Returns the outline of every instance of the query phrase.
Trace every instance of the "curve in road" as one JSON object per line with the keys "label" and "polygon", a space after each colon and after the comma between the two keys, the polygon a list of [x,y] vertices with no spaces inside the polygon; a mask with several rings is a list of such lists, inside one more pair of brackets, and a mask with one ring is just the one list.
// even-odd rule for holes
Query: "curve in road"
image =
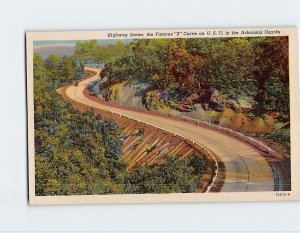
{"label": "curve in road", "polygon": [[226,175],[223,187],[221,188],[221,192],[238,192],[261,191],[274,191],[274,179],[271,167],[261,153],[250,145],[231,136],[223,133],[200,125],[196,126],[184,121],[179,122],[177,119],[173,119],[147,113],[135,111],[128,109],[120,108],[117,106],[102,104],[101,102],[97,102],[89,98],[84,94],[87,84],[99,78],[100,69],[92,68],[86,68],[86,70],[95,74],[79,82],[77,86],[71,85],[64,89],[64,94],[68,99],[84,105],[88,107],[116,113],[145,122],[158,127],[193,140],[197,143],[204,146],[218,156],[224,164],[226,172]]}

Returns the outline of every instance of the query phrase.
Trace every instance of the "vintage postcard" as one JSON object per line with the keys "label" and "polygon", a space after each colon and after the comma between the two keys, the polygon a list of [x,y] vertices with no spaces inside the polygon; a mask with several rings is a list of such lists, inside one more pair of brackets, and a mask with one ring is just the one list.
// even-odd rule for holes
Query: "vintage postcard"
{"label": "vintage postcard", "polygon": [[298,28],[233,28],[229,29],[184,29],[42,32],[26,32],[28,127],[29,204],[68,204],[125,203],[186,202],[247,201],[276,201],[300,199],[300,115],[298,57]]}

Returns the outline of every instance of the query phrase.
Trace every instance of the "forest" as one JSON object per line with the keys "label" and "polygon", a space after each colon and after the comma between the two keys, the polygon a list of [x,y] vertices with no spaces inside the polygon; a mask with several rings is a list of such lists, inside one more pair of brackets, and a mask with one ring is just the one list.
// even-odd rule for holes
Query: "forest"
{"label": "forest", "polygon": [[177,112],[173,115],[178,115],[192,111],[197,114],[197,105],[201,105],[200,110],[204,109],[207,113],[197,117],[203,120],[211,121],[218,124],[273,141],[282,145],[288,153],[290,144],[289,131],[289,79],[288,56],[288,37],[245,37],[243,38],[215,38],[159,39],[136,39],[127,44],[123,44],[119,39],[115,46],[107,47],[97,46],[97,41],[81,42],[76,45],[75,55],[78,59],[87,58],[96,62],[105,64],[105,68],[102,73],[103,81],[99,83],[102,97],[109,101],[114,102],[116,89],[126,85],[140,83],[140,90],[143,83],[147,85],[147,89],[143,90],[142,97],[142,103],[148,110],[169,113]]}
{"label": "forest", "polygon": [[114,121],[105,119],[91,111],[81,113],[62,100],[56,89],[84,77],[84,66],[82,60],[72,56],[59,57],[51,54],[45,61],[36,53],[33,58],[34,64],[34,121],[35,127],[35,191],[37,196],[58,195],[88,195],[134,193],[160,193],[183,192],[195,192],[199,184],[199,180],[207,164],[206,158],[198,155],[182,160],[178,156],[166,157],[165,163],[135,167],[129,170],[121,159],[121,146],[124,140],[124,135],[121,129]]}

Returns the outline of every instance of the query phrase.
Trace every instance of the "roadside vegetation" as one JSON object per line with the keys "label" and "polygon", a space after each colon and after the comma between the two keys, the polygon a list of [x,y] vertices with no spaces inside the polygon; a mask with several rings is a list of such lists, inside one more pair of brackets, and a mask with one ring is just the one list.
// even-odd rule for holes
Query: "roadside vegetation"
{"label": "roadside vegetation", "polygon": [[[289,81],[288,58],[288,37],[250,37],[248,38],[200,38],[178,39],[137,39],[126,45],[119,42],[109,49],[94,45],[90,50],[92,42],[83,42],[77,45],[75,54],[77,58],[90,57],[106,64],[102,75],[104,79],[99,85],[102,92],[101,96],[109,101],[115,101],[117,94],[117,90],[123,87],[125,81],[130,85],[139,82],[141,91],[136,94],[142,96],[142,102],[148,110],[177,115],[190,114],[201,120],[205,120],[247,133],[252,133],[259,137],[264,134],[269,134],[268,139],[283,145],[289,151]],[[147,88],[141,89],[146,84]]]}
{"label": "roadside vegetation", "polygon": [[[36,195],[84,195],[134,193],[149,193],[196,192],[200,179],[208,165],[207,159],[201,155],[193,155],[186,159],[181,159],[177,156],[167,156],[163,164],[146,165],[126,169],[126,165],[120,158],[124,135],[121,129],[114,121],[102,119],[100,115],[96,115],[91,111],[81,113],[62,100],[56,89],[71,83],[75,80],[84,77],[84,58],[77,57],[78,55],[60,57],[53,55],[44,60],[38,55],[34,54],[34,106],[35,140],[35,181]],[[142,135],[145,130],[139,129],[136,135]],[[109,55],[107,59],[112,59]]]}

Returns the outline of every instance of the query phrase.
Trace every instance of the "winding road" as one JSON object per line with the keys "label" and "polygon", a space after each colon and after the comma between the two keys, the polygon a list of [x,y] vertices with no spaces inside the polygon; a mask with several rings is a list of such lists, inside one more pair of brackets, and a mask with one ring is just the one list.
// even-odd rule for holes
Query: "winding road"
{"label": "winding road", "polygon": [[64,96],[68,99],[91,108],[109,111],[142,121],[182,136],[188,138],[205,147],[216,155],[223,162],[226,171],[226,175],[221,192],[239,192],[262,191],[274,191],[274,178],[272,170],[269,164],[260,152],[245,142],[216,130],[199,125],[192,125],[188,122],[184,121],[180,122],[176,119],[168,118],[157,115],[148,114],[144,112],[133,111],[129,109],[124,109],[117,106],[102,104],[101,102],[97,102],[87,97],[84,92],[88,83],[99,78],[100,69],[92,68],[86,68],[86,71],[90,71],[95,72],[95,75],[89,77],[79,82],[78,86],[72,85],[69,86],[64,89]]}

